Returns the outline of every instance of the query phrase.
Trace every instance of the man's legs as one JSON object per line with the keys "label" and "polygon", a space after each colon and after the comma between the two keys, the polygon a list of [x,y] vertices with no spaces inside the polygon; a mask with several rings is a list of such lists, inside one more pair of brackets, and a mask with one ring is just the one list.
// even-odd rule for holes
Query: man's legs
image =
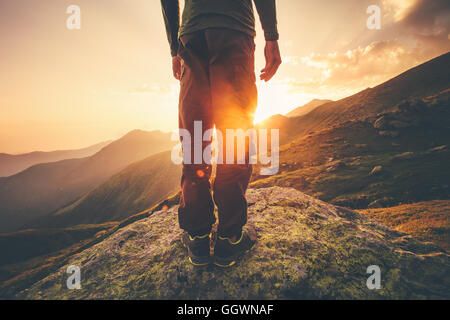
{"label": "man's legs", "polygon": [[[226,164],[227,129],[246,131],[253,127],[253,117],[257,102],[257,92],[255,83],[254,62],[254,53],[255,47],[253,38],[243,33],[227,29],[207,29],[205,33],[210,55],[210,66],[211,104],[216,128],[221,131],[223,138],[223,164],[218,164],[213,189],[215,202],[218,208],[219,218],[218,232],[220,236],[229,238],[239,236],[247,220],[247,202],[245,196],[252,170],[247,158],[245,164],[237,164],[237,151],[234,142],[231,148],[235,149],[233,164]],[[248,154],[248,144],[244,153]]]}
{"label": "man's legs", "polygon": [[200,31],[181,37],[179,55],[183,61],[180,92],[179,109],[179,128],[188,130],[191,136],[190,152],[191,156],[190,163],[183,163],[181,184],[182,192],[178,215],[180,227],[189,233],[192,237],[205,235],[210,233],[211,227],[215,222],[214,211],[214,204],[211,196],[210,187],[211,165],[203,163],[203,150],[209,143],[203,143],[201,164],[194,164],[194,122],[201,121],[202,130],[200,133],[203,139],[203,132],[212,128],[211,98],[209,72],[209,54],[204,32]]}

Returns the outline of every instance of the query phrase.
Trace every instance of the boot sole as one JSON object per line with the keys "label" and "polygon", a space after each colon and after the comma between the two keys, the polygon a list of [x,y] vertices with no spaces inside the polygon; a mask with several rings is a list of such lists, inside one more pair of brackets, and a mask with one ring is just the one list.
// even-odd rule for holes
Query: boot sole
{"label": "boot sole", "polygon": [[232,261],[227,264],[223,264],[216,261],[214,261],[213,265],[214,263],[214,265],[219,267],[222,268],[228,268],[234,265],[235,265],[236,261],[234,260]]}
{"label": "boot sole", "polygon": [[[200,258],[196,258],[195,256],[193,260],[191,256],[188,256],[188,260],[190,264],[197,267],[206,266],[210,264],[210,257]],[[189,254],[189,250],[188,246],[184,241],[182,237],[181,241],[184,247],[188,250],[188,254]]]}
{"label": "boot sole", "polygon": [[252,245],[252,247],[240,253],[234,257],[230,259],[215,257],[214,258],[213,264],[219,267],[224,268],[228,268],[236,264],[237,260],[242,257],[247,253],[254,247]]}

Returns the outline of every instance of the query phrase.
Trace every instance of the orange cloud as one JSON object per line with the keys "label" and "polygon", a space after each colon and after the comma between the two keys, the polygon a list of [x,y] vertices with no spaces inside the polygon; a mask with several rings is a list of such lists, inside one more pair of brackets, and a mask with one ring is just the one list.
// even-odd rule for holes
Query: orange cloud
{"label": "orange cloud", "polygon": [[414,7],[418,1],[418,0],[382,0],[382,6],[384,13],[384,19],[388,22],[393,22],[391,21],[397,22],[403,20],[407,14],[408,14],[412,7]]}
{"label": "orange cloud", "polygon": [[408,27],[417,34],[426,35],[439,35],[443,33],[449,34],[448,33],[450,26],[450,6],[447,0],[418,0],[410,2],[414,3],[409,8],[401,20],[400,23],[404,26]]}
{"label": "orange cloud", "polygon": [[[325,54],[313,53],[300,59],[302,64],[315,71],[315,76],[301,81],[288,80],[294,92],[299,90],[305,92],[317,90],[322,93],[328,92],[332,94],[341,91],[347,94],[349,91],[354,92],[379,84],[415,66],[450,50],[449,30],[450,26],[450,7],[446,0],[386,0],[382,2],[385,16],[390,17],[390,21],[384,21],[383,34],[386,40],[375,39],[368,46],[362,46],[343,52],[336,52]],[[389,39],[389,34],[396,34],[398,39]]]}
{"label": "orange cloud", "polygon": [[363,83],[367,85],[373,85],[405,70],[423,60],[423,55],[416,50],[411,50],[401,44],[395,40],[390,41],[376,41],[365,47],[359,47],[355,49],[340,53],[337,52],[325,55],[317,54],[312,54],[301,59],[302,63],[308,66],[320,70],[320,75],[318,81],[321,85],[334,86],[347,86],[354,87]]}

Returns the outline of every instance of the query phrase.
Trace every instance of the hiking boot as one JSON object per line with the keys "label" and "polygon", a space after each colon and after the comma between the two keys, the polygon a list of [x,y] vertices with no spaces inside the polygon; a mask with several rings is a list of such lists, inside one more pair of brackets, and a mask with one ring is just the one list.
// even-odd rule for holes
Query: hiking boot
{"label": "hiking boot", "polygon": [[256,241],[256,237],[251,237],[247,231],[242,231],[240,239],[233,243],[229,238],[218,236],[215,247],[214,252],[214,264],[220,267],[229,267],[235,264],[237,259],[246,252],[252,248]]}
{"label": "hiking boot", "polygon": [[188,249],[188,256],[189,262],[195,266],[204,266],[210,264],[210,234],[202,235],[204,236],[199,236],[191,237],[187,232],[183,232],[181,240],[182,244]]}

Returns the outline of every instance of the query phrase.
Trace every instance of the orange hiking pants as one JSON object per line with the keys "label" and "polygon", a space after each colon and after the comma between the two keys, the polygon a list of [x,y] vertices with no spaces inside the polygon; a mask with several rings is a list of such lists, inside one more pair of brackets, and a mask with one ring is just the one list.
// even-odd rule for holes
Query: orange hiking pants
{"label": "orange hiking pants", "polygon": [[[184,35],[180,40],[178,55],[182,60],[181,85],[179,103],[179,127],[188,131],[194,138],[194,122],[201,121],[203,135],[205,131],[215,127],[223,133],[224,145],[226,145],[226,129],[241,129],[246,130],[253,127],[253,117],[257,102],[257,92],[255,83],[254,60],[255,43],[253,37],[238,31],[221,28],[212,28]],[[247,158],[245,164],[228,164],[224,150],[224,163],[218,165],[212,189],[213,193],[212,198],[210,181],[211,173],[211,165],[202,159],[200,163],[193,161],[184,161],[181,182],[182,194],[178,214],[180,227],[188,232],[191,236],[208,234],[215,222],[214,209],[214,201],[217,206],[219,219],[218,232],[221,236],[228,237],[239,235],[247,220],[247,202],[245,196],[252,170]],[[194,158],[194,142],[187,147],[183,143],[183,153],[186,148],[191,148],[190,157]],[[202,151],[209,145],[211,141],[200,141]]]}

